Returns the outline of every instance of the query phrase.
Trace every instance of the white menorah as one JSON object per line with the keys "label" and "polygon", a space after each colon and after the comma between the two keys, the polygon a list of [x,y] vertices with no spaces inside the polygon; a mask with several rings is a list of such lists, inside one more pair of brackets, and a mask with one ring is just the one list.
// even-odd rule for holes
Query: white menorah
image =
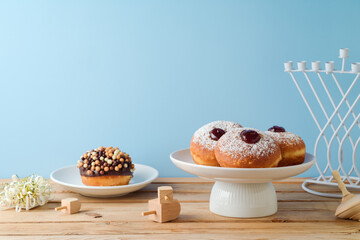
{"label": "white menorah", "polygon": [[[360,175],[356,160],[357,149],[360,143],[360,135],[355,126],[360,129],[359,119],[360,115],[355,107],[359,100],[360,96],[360,88],[354,87],[360,75],[360,63],[351,63],[351,70],[345,70],[345,61],[349,54],[349,50],[346,48],[340,50],[340,57],[342,60],[342,65],[341,70],[335,70],[333,61],[325,62],[325,69],[321,69],[320,61],[315,61],[311,63],[311,69],[306,69],[306,61],[297,62],[297,69],[293,69],[293,64],[291,61],[284,63],[285,71],[290,74],[320,132],[316,140],[314,148],[314,154],[316,158],[316,166],[320,176],[312,179],[306,180],[302,186],[305,191],[316,195],[341,198],[341,194],[334,194],[317,191],[308,188],[308,184],[320,184],[324,185],[337,186],[337,183],[333,181],[331,173],[327,175],[329,171],[337,170],[341,172],[343,181],[349,188],[360,189]],[[297,80],[294,75],[295,72],[303,73],[308,84],[317,101],[326,120],[322,125],[320,122],[321,116],[315,114]],[[318,78],[328,98],[334,110],[329,115],[324,106],[324,101],[326,97],[322,97],[318,93],[309,77],[314,73]],[[331,76],[341,95],[340,100],[336,105],[334,101],[334,91],[330,92],[327,83],[330,82],[324,81],[323,74],[327,74]],[[341,74],[354,74],[355,78],[345,92],[339,83],[337,76]],[[321,139],[325,142],[325,149],[327,161],[326,165],[322,170],[319,164],[321,160],[319,146]],[[350,157],[344,159],[344,144],[346,140],[350,141],[352,152]],[[348,99],[350,92],[357,94],[356,98],[351,104],[349,99]],[[344,161],[352,164],[350,170],[345,170],[344,165]],[[344,106],[346,103],[346,114],[341,114],[340,108]],[[336,157],[332,157],[333,152],[337,152]],[[336,90],[336,87],[330,90]]]}

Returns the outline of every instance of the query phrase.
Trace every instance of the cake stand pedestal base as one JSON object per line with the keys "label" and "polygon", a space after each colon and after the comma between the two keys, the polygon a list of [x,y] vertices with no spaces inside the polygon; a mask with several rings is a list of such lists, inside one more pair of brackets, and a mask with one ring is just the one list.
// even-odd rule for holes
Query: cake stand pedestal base
{"label": "cake stand pedestal base", "polygon": [[216,181],[212,189],[210,199],[210,211],[216,214],[228,217],[245,218],[252,218],[268,216],[277,213],[277,199],[275,190],[272,183],[237,183]]}

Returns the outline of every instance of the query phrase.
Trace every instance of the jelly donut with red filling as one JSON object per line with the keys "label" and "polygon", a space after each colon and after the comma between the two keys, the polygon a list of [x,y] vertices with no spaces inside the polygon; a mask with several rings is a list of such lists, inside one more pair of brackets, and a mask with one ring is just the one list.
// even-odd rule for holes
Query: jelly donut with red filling
{"label": "jelly donut with red filling", "polygon": [[282,127],[274,126],[270,128],[265,133],[270,136],[279,144],[281,151],[282,159],[279,163],[279,167],[284,166],[288,166],[300,164],[304,162],[305,158],[306,147],[304,142],[301,137],[293,133],[287,131]]}
{"label": "jelly donut with red filling", "polygon": [[237,123],[229,121],[214,121],[203,126],[195,132],[193,136],[191,141],[190,148],[191,155],[195,163],[202,165],[215,166],[219,166],[214,153],[214,148],[218,140],[227,132],[233,129],[242,127]]}
{"label": "jelly donut with red filling", "polygon": [[127,185],[133,176],[133,173],[135,169],[130,156],[126,153],[119,150],[119,148],[107,147],[100,147],[94,150],[94,149],[83,154],[78,162],[78,168],[79,168],[82,181],[85,185],[94,186],[110,186]]}
{"label": "jelly donut with red filling", "polygon": [[275,141],[275,140],[263,132],[252,128],[241,128],[239,129],[234,129],[226,133],[222,137],[217,143],[214,150],[217,160],[221,167],[238,168],[266,168],[277,167],[279,162],[281,161],[281,153],[279,145]]}

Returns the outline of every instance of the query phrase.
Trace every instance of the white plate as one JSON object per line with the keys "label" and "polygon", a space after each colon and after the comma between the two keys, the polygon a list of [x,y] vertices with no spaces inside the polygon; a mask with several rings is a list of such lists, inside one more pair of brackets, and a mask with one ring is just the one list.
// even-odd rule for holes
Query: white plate
{"label": "white plate", "polygon": [[113,197],[120,196],[139,190],[149,184],[158,177],[158,171],[152,167],[140,164],[135,164],[135,170],[133,174],[133,177],[128,185],[118,186],[88,186],[83,184],[81,178],[79,171],[76,165],[66,167],[53,171],[50,176],[51,180],[63,186],[67,189],[85,196],[96,197]]}
{"label": "white plate", "polygon": [[227,182],[250,183],[265,183],[287,178],[289,177],[298,175],[302,173],[311,168],[315,162],[315,158],[312,154],[306,153],[305,159],[304,163],[297,165],[285,167],[269,168],[228,168],[199,165],[194,162],[191,156],[189,149],[184,149],[172,153],[170,157],[173,163],[179,168],[191,174],[196,175],[203,178],[210,179],[217,181]]}

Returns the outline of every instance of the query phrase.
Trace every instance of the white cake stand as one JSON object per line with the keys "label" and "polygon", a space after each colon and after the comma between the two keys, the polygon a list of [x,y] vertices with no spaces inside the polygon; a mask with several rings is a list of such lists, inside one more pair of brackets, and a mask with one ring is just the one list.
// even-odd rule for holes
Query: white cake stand
{"label": "white cake stand", "polygon": [[210,211],[216,214],[229,217],[246,218],[262,217],[271,215],[277,212],[277,199],[274,187],[271,182],[275,180],[283,179],[303,173],[310,168],[315,163],[315,159],[313,155],[306,153],[305,160],[303,164],[288,167],[268,168],[227,168],[198,165],[193,162],[189,149],[184,149],[171,153],[170,158],[175,165],[184,171],[197,176],[215,181],[211,192],[210,201]]}

